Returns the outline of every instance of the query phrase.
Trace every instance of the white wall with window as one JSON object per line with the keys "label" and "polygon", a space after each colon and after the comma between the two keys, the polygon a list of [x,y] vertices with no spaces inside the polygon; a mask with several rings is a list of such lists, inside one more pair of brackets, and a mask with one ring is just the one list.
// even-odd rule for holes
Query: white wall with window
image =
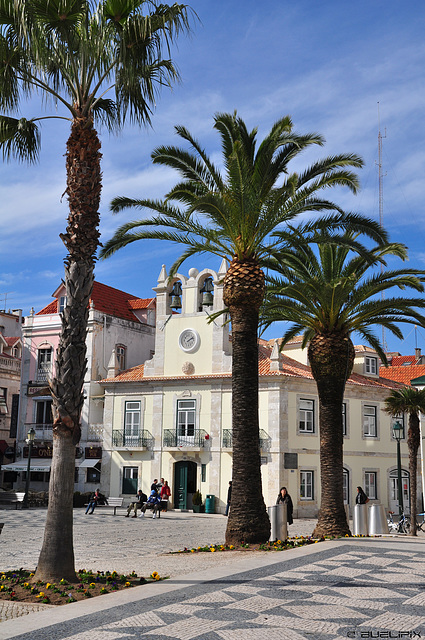
{"label": "white wall with window", "polygon": [[374,500],[378,499],[377,488],[377,471],[364,471],[364,490],[369,499]]}
{"label": "white wall with window", "polygon": [[135,446],[140,439],[141,431],[141,400],[130,400],[125,402],[124,419],[124,444]]}
{"label": "white wall with window", "polygon": [[299,433],[307,433],[311,434],[315,433],[315,399],[299,398]]}
{"label": "white wall with window", "polygon": [[301,500],[314,500],[314,470],[300,470],[300,490],[299,494]]}
{"label": "white wall with window", "polygon": [[363,437],[372,437],[376,438],[378,435],[377,412],[377,405],[368,405],[364,404],[363,407]]}
{"label": "white wall with window", "polygon": [[115,349],[119,370],[123,371],[124,370],[126,369],[126,347],[123,345],[116,345]]}
{"label": "white wall with window", "polygon": [[370,356],[365,356],[364,370],[366,375],[377,375],[378,373],[378,361],[376,357]]}

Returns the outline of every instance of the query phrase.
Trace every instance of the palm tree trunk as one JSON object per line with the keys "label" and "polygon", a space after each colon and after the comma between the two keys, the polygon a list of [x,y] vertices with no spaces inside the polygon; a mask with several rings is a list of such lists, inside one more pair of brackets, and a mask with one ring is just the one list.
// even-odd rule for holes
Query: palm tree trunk
{"label": "palm tree trunk", "polygon": [[68,252],[65,264],[66,307],[62,315],[62,329],[56,359],[55,377],[50,383],[53,401],[54,422],[53,427],[53,454],[49,490],[49,500],[44,539],[37,569],[34,579],[54,581],[63,578],[69,581],[76,581],[73,545],[73,500],[75,457],[75,446],[80,441],[81,429],[80,420],[83,403],[83,387],[86,370],[86,337],[89,301],[93,285],[95,255],[99,240],[98,226],[101,183],[100,158],[100,142],[90,120],[80,118],[73,122],[67,146],[67,192],[70,210],[66,234],[61,235]]}
{"label": "palm tree trunk", "polygon": [[264,543],[270,538],[270,525],[262,493],[261,465],[259,439],[258,390],[258,344],[257,337],[260,305],[264,294],[264,275],[256,263],[241,264],[234,259],[225,277],[224,288],[224,300],[229,309],[232,325],[232,430],[233,451],[232,498],[226,533],[226,544],[255,543]]}
{"label": "palm tree trunk", "polygon": [[321,503],[318,516],[318,521],[312,537],[321,537],[326,535],[337,536],[351,535],[347,521],[343,499],[343,436],[342,407],[346,381],[352,370],[354,359],[354,348],[349,337],[342,335],[316,335],[309,344],[308,354],[313,376],[317,385],[319,400],[320,460],[321,482]]}
{"label": "palm tree trunk", "polygon": [[413,537],[417,535],[416,525],[417,519],[417,464],[418,452],[420,444],[420,436],[419,417],[417,413],[409,413],[408,445],[409,453],[410,494],[410,512],[411,524],[410,533]]}

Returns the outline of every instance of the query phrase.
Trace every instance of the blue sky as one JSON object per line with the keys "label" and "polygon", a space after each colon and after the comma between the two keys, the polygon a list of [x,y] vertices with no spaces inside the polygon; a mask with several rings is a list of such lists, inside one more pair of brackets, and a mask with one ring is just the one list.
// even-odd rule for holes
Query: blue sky
{"label": "blue sky", "polygon": [[[352,3],[329,0],[299,0],[292,2],[285,0],[193,0],[192,4],[202,23],[194,25],[191,37],[182,37],[172,53],[183,81],[171,91],[165,89],[159,97],[150,130],[128,126],[115,137],[101,130],[103,183],[101,211],[101,238],[109,239],[118,225],[136,216],[133,211],[112,216],[108,206],[114,195],[160,198],[179,177],[171,171],[151,165],[150,153],[157,145],[178,143],[173,125],[184,124],[203,144],[212,157],[219,161],[219,137],[212,127],[214,113],[237,110],[250,128],[258,126],[260,139],[281,116],[290,114],[297,132],[319,132],[327,139],[326,147],[303,154],[300,169],[322,155],[352,151],[361,155],[366,163],[360,174],[362,189],[356,197],[347,192],[334,192],[331,197],[343,207],[378,219],[378,101],[383,145],[384,193],[384,224],[393,239],[409,246],[409,267],[425,268],[424,170],[425,166],[424,124],[425,102],[424,72],[425,66],[425,4],[421,2],[403,3],[393,0],[362,0]],[[36,311],[48,303],[63,274],[64,247],[58,235],[64,231],[67,212],[66,198],[61,199],[65,186],[65,144],[70,130],[66,122],[43,120],[40,164],[30,167],[13,161],[0,167],[0,308],[22,308],[25,315],[33,305]],[[151,296],[162,264],[171,265],[179,250],[165,243],[136,243],[97,265],[96,279],[144,298]],[[389,349],[409,354],[417,343],[425,350],[425,331],[406,327],[404,343],[386,334]],[[33,100],[25,109],[25,116],[44,115],[40,104]],[[189,260],[181,270],[185,274],[192,265],[200,269],[207,265],[205,257]],[[208,264],[217,268],[220,261],[208,259]],[[268,337],[279,335],[277,328],[269,330]]]}

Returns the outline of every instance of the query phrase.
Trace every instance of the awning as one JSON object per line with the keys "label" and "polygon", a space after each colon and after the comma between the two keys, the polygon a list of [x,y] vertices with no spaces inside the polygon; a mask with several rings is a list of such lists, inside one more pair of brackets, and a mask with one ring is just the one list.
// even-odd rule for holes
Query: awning
{"label": "awning", "polygon": [[[51,463],[51,459],[45,460],[31,460],[30,468],[31,472],[46,472],[50,471]],[[28,464],[28,460],[21,461],[5,465],[2,465],[1,470],[6,471],[27,471]]]}
{"label": "awning", "polygon": [[99,463],[102,461],[99,459],[85,459],[85,460],[81,462],[78,466],[80,467],[78,468],[90,468],[94,467]]}

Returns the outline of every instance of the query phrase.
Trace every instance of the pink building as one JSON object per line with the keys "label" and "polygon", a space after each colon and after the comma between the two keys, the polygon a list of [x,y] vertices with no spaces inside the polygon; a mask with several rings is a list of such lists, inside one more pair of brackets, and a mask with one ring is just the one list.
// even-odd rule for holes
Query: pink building
{"label": "pink building", "polygon": [[[82,415],[82,438],[76,450],[75,479],[75,491],[91,491],[100,483],[103,433],[103,388],[96,382],[105,377],[111,361],[117,373],[152,357],[154,346],[155,318],[155,298],[143,299],[95,281],[90,302],[87,341],[87,370],[84,386],[84,403]],[[21,398],[17,439],[17,455],[14,463],[8,465],[8,470],[14,471],[14,490],[24,487],[28,460],[27,434],[31,428],[35,431],[35,439],[31,454],[31,488],[38,491],[47,490],[52,452],[52,402],[48,382],[55,372],[55,357],[61,329],[61,312],[66,304],[65,286],[61,285],[53,294],[54,300],[40,311],[25,318],[23,330],[23,356]]]}

